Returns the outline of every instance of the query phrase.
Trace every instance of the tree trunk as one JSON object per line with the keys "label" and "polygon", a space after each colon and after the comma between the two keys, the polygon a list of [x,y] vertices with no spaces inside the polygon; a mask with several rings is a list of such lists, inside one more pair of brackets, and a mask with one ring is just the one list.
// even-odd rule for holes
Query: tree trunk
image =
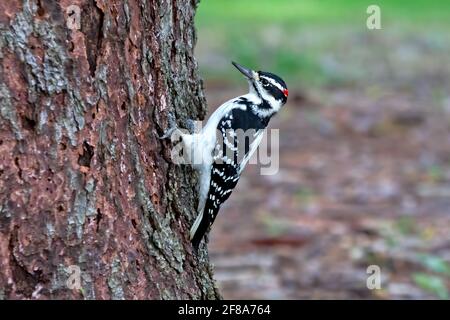
{"label": "tree trunk", "polygon": [[0,3],[0,299],[175,299],[219,298],[206,252],[200,252],[200,258],[194,256],[188,238],[188,230],[196,214],[196,173],[188,166],[175,166],[170,159],[170,142],[157,139],[168,128],[168,114],[172,114],[181,126],[187,118],[195,119],[204,118],[206,107],[193,50],[196,41],[193,20],[197,0],[60,0],[7,0]]}

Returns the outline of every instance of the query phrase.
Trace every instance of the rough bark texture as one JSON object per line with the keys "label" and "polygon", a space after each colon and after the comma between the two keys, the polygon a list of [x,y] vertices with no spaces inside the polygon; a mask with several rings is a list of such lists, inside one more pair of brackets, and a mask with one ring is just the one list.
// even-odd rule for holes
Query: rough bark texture
{"label": "rough bark texture", "polygon": [[[129,299],[218,298],[206,252],[202,251],[199,258],[194,256],[188,240],[188,230],[195,216],[196,197],[195,186],[197,175],[187,166],[176,166],[170,162],[170,143],[157,138],[168,126],[168,116],[171,112],[181,126],[187,118],[203,119],[206,108],[193,51],[195,40],[193,21],[197,0],[118,0],[114,1],[100,0],[7,0],[0,3],[0,298]],[[72,264],[81,268],[81,289],[69,289],[66,284]],[[67,27],[72,12],[66,8],[76,4],[81,10],[80,29]]]}

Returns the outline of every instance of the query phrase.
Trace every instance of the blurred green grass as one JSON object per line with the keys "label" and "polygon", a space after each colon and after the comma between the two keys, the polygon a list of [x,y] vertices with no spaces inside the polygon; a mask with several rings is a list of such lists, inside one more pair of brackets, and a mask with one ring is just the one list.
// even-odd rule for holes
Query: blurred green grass
{"label": "blurred green grass", "polygon": [[[407,75],[410,79],[415,74],[429,70],[433,71],[439,68],[438,62],[447,57],[450,41],[448,33],[450,25],[450,1],[403,0],[348,0],[344,1],[334,0],[204,0],[200,2],[196,18],[199,42],[197,48],[197,55],[200,61],[200,69],[205,78],[227,80],[233,81],[240,78],[229,65],[230,60],[235,60],[243,64],[279,73],[290,82],[304,86],[345,85],[358,83],[363,77],[378,81],[397,73],[392,66],[407,69],[412,65],[415,72],[403,71],[399,76]],[[367,7],[373,3],[381,7],[382,30],[370,30],[366,29]],[[427,62],[422,68],[417,66],[417,62],[427,50],[434,51],[439,57],[431,56],[432,62]],[[400,51],[401,56],[392,56],[389,50]],[[404,64],[405,56],[408,64]]]}
{"label": "blurred green grass", "polygon": [[202,0],[198,12],[197,23],[200,28],[214,26],[229,27],[231,22],[235,28],[236,25],[249,26],[263,25],[269,22],[295,26],[305,24],[343,24],[364,22],[366,18],[366,10],[369,5],[375,4],[380,6],[384,18],[388,24],[393,22],[421,24],[428,27],[430,23],[449,25],[450,7],[450,1],[413,0],[409,1],[399,0],[305,0],[298,1],[292,0]]}

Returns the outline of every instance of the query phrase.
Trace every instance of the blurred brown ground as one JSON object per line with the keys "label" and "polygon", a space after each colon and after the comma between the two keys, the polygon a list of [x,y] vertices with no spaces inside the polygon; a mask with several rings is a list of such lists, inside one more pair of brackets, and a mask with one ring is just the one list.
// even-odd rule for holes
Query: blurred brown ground
{"label": "blurred brown ground", "polygon": [[[365,91],[346,89],[329,89],[326,99],[291,88],[288,103],[277,117],[272,120],[270,128],[280,128],[280,167],[277,175],[261,176],[258,165],[251,165],[247,168],[236,189],[221,210],[210,238],[209,246],[219,287],[226,299],[260,298],[264,299],[333,298],[370,298],[399,299],[436,298],[435,294],[418,286],[414,280],[416,273],[427,272],[421,254],[446,260],[450,260],[450,166],[450,100],[445,109],[429,108],[419,90],[407,91],[382,91],[375,98]],[[219,83],[206,83],[207,98],[211,109],[231,97],[241,94],[247,86],[243,80],[242,87],[236,88]],[[382,277],[382,290],[369,290],[366,286],[366,268],[371,264],[380,265]],[[448,278],[444,285],[449,286]]]}
{"label": "blurred brown ground", "polygon": [[[382,30],[369,30],[366,25],[368,0],[329,1],[249,0],[211,0],[200,4],[197,17],[198,39],[196,54],[203,77],[210,112],[223,102],[246,92],[247,84],[229,63],[233,60],[249,67],[276,73],[286,80],[290,94],[288,103],[270,123],[270,128],[280,129],[279,173],[269,176],[261,175],[258,165],[248,166],[231,197],[222,208],[210,235],[209,248],[219,286],[225,298],[297,299],[302,298],[415,299],[450,298],[450,54],[450,2],[379,0]],[[381,290],[370,290],[366,287],[367,267],[373,264],[381,268]]]}

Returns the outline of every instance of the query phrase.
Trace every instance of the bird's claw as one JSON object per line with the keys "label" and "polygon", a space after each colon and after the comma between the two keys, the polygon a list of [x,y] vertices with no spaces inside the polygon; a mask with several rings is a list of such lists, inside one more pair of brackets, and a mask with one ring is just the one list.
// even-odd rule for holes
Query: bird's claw
{"label": "bird's claw", "polygon": [[197,127],[198,122],[194,120],[190,119],[186,119],[185,121],[185,125],[190,134],[194,134],[194,133],[198,132],[198,125]]}
{"label": "bird's claw", "polygon": [[176,126],[175,126],[170,128],[163,134],[164,135],[157,137],[161,140],[165,139],[170,138],[177,128]]}
{"label": "bird's claw", "polygon": [[167,118],[168,120],[169,129],[161,136],[157,137],[162,140],[165,139],[170,138],[174,131],[177,130],[177,125],[174,117],[172,113],[169,113]]}

